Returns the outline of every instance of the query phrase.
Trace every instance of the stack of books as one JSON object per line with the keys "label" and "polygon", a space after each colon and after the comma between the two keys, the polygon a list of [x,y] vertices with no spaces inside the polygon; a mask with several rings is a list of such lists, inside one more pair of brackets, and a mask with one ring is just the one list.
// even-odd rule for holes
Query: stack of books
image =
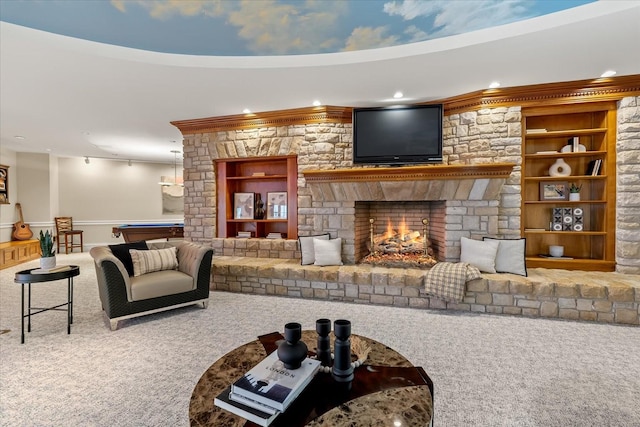
{"label": "stack of books", "polygon": [[237,236],[237,238],[248,238],[252,237],[252,232],[250,231],[238,231]]}
{"label": "stack of books", "polygon": [[282,233],[270,232],[266,237],[270,239],[279,239],[283,238]]}
{"label": "stack of books", "polygon": [[277,352],[273,352],[257,365],[217,396],[214,401],[215,405],[262,426],[268,426],[281,412],[285,411],[294,400],[311,381],[320,368],[320,361],[308,358],[303,361],[300,368],[293,370],[285,369],[283,363],[278,359]]}
{"label": "stack of books", "polygon": [[600,170],[602,162],[602,159],[596,159],[598,160],[594,160],[590,161],[587,167],[586,175],[589,176],[595,176],[599,175]]}

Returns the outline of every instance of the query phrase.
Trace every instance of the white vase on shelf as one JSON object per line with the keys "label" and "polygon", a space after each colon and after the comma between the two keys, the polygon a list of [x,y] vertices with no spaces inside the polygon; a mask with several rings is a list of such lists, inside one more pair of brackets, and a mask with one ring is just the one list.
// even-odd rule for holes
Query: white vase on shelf
{"label": "white vase on shelf", "polygon": [[549,175],[553,177],[569,176],[571,173],[571,169],[570,165],[565,162],[564,159],[557,159],[553,165],[549,169]]}
{"label": "white vase on shelf", "polygon": [[569,200],[572,201],[580,201],[580,193],[569,193]]}

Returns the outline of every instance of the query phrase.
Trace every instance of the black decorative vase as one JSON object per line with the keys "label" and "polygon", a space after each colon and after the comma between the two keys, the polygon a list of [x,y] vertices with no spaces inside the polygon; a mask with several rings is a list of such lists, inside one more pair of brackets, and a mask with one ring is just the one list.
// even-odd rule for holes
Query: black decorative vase
{"label": "black decorative vase", "polygon": [[351,363],[351,344],[350,340],[351,330],[351,321],[339,319],[334,322],[334,333],[335,337],[334,348],[334,361],[332,369],[332,376],[337,382],[350,383],[354,377],[353,373],[354,369]]}
{"label": "black decorative vase", "polygon": [[330,319],[323,318],[316,321],[316,331],[318,335],[317,340],[317,357],[320,361],[323,366],[331,366],[331,351],[329,334],[331,331],[331,323]]}
{"label": "black decorative vase", "polygon": [[278,346],[277,353],[278,358],[283,362],[285,368],[293,370],[300,368],[302,362],[307,357],[308,351],[307,345],[301,340],[301,324],[297,323],[286,323],[284,329],[284,336],[285,340],[280,342]]}

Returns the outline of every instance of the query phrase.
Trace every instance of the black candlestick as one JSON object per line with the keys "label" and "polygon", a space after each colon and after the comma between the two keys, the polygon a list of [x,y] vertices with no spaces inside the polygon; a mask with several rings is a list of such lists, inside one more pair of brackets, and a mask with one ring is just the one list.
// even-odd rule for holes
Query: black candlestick
{"label": "black candlestick", "polygon": [[332,375],[335,380],[339,382],[351,382],[354,377],[353,373],[354,369],[351,363],[351,345],[350,341],[351,329],[351,321],[341,319],[334,322],[334,333],[335,337],[334,348],[334,363],[332,369]]}
{"label": "black candlestick", "polygon": [[321,318],[316,321],[316,330],[318,335],[317,340],[317,357],[321,362],[323,366],[331,366],[331,351],[329,334],[331,331],[331,323],[330,319]]}

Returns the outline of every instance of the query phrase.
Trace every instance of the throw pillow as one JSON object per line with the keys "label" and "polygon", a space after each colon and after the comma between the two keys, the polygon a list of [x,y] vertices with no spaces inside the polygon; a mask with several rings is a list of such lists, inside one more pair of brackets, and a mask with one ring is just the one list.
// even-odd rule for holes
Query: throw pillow
{"label": "throw pillow", "polygon": [[145,241],[140,241],[136,242],[126,243],[114,245],[109,245],[109,247],[114,256],[120,260],[123,264],[130,277],[134,275],[133,265],[131,256],[129,252],[130,249],[141,250],[148,250],[148,247]]}
{"label": "throw pillow", "polygon": [[303,236],[299,237],[299,242],[301,254],[301,265],[312,265],[315,261],[315,253],[314,249],[313,240],[315,238],[323,240],[329,240],[330,236],[328,233],[324,234],[312,236]]}
{"label": "throw pillow", "polygon": [[322,266],[337,265],[342,265],[341,253],[342,239],[340,238],[325,240],[314,237],[313,241],[315,256],[315,260],[314,265]]}
{"label": "throw pillow", "polygon": [[500,242],[493,240],[482,241],[461,237],[461,251],[460,262],[464,262],[472,265],[476,267],[481,271],[492,273],[496,273],[495,265],[495,261],[498,248]]}
{"label": "throw pillow", "polygon": [[177,256],[177,252],[175,247],[162,249],[142,251],[131,249],[130,252],[133,264],[134,276],[138,276],[155,271],[177,269],[178,265]]}
{"label": "throw pillow", "polygon": [[483,240],[494,240],[499,242],[495,264],[495,268],[498,273],[511,273],[524,276],[527,276],[525,257],[526,238],[514,239],[497,239],[489,237],[483,237]]}

